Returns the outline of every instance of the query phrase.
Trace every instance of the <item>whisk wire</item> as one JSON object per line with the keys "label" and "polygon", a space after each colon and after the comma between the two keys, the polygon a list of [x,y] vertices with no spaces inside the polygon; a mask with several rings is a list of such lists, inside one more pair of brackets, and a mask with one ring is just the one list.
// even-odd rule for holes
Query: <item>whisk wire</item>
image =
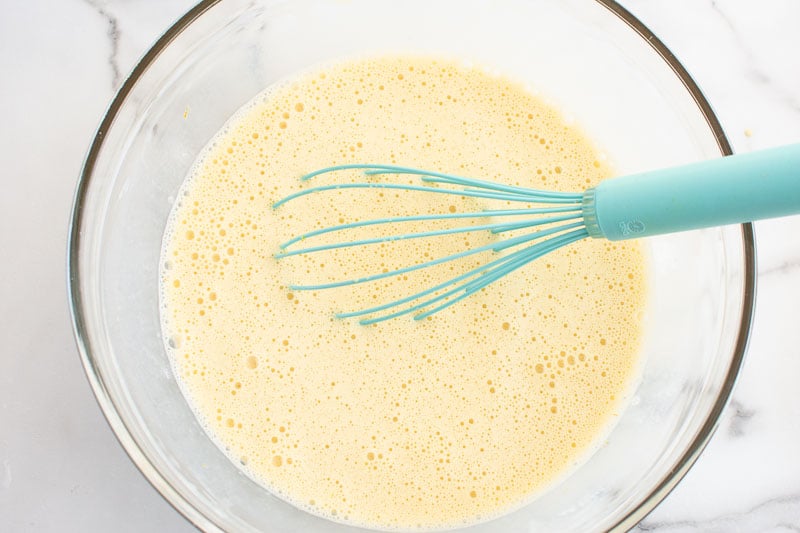
{"label": "whisk wire", "polygon": [[[387,174],[408,174],[421,176],[422,181],[430,183],[441,183],[507,192],[542,198],[548,198],[581,199],[579,194],[542,190],[502,184],[478,179],[430,171],[425,171],[409,167],[386,165],[364,165],[363,167],[355,166],[350,168],[365,168],[364,174],[369,176]],[[318,175],[323,172],[317,172],[313,175]]]}
{"label": "whisk wire", "polygon": [[545,200],[549,202],[556,201],[573,202],[581,198],[573,193],[563,193],[496,184],[470,178],[449,179],[435,178],[426,176],[421,177],[421,181],[428,183],[437,183],[466,186],[466,190],[493,190],[523,196],[534,199]]}
{"label": "whisk wire", "polygon": [[[314,193],[333,190],[356,189],[384,189],[414,191],[429,193],[457,195],[455,196],[503,200],[528,203],[542,202],[539,198],[517,194],[503,194],[495,192],[477,190],[458,190],[416,185],[408,185],[385,183],[346,183],[325,185],[302,190],[292,194],[274,203],[272,207],[277,208],[286,203],[297,198]],[[546,203],[579,203],[579,201],[568,201],[551,202]]]}
{"label": "whisk wire", "polygon": [[434,287],[405,298],[373,308],[357,312],[337,314],[337,317],[344,318],[371,314],[402,305],[429,295],[448,286],[472,277],[481,276],[413,306],[393,313],[358,321],[363,325],[369,325],[412,313],[423,309],[452,296],[458,295],[436,307],[414,316],[414,320],[421,320],[450,306],[477,292],[498,279],[507,275],[534,260],[556,249],[581,239],[588,235],[583,228],[533,245],[493,261]]}
{"label": "whisk wire", "polygon": [[[512,224],[503,222],[483,225],[469,226],[396,235],[342,242],[280,252],[274,255],[278,259],[294,255],[305,254],[335,249],[359,246],[404,240],[450,235],[454,234],[488,230],[495,234],[516,229],[520,229],[581,218],[575,215],[566,216],[550,217],[519,223]],[[384,223],[393,223],[397,220],[389,218]]]}
{"label": "whisk wire", "polygon": [[[320,191],[353,188],[373,188],[398,189],[470,196],[517,201],[556,203],[581,203],[582,195],[574,193],[557,192],[523,187],[499,184],[483,180],[395,165],[351,164],[345,164],[322,168],[301,177],[302,183],[317,176],[338,171],[354,169],[363,170],[365,175],[371,176],[386,174],[407,174],[419,176],[423,182],[466,186],[469,189],[461,190],[444,189],[432,187],[381,183],[357,183],[326,185],[303,190],[288,196],[273,204],[273,209],[295,198]],[[509,194],[501,195],[496,192],[504,192]]]}
{"label": "whisk wire", "polygon": [[[533,220],[524,222],[501,224],[499,228],[490,229],[491,233],[497,234],[509,231],[511,231],[553,223],[581,219],[580,224],[583,224],[581,215],[577,215],[557,217],[553,217],[546,219]],[[567,226],[561,226],[560,229],[567,229]]]}
{"label": "whisk wire", "polygon": [[[336,317],[343,318],[349,318],[377,313],[390,308],[403,305],[427,296],[461,281],[477,275],[497,265],[514,259],[525,253],[531,247],[528,247],[496,259],[490,262],[470,270],[464,273],[439,284],[406,297],[373,307],[357,311],[342,313],[337,313]],[[458,291],[460,288],[457,288],[437,296],[434,300],[430,300],[386,317],[388,318],[403,315],[425,307],[430,304],[440,300]]]}
{"label": "whisk wire", "polygon": [[414,316],[414,320],[422,320],[449,307],[484,288],[498,279],[507,275],[536,259],[554,250],[588,236],[585,230],[578,230],[571,235],[563,235],[534,245],[527,249],[528,253],[510,262],[505,263],[494,272],[481,277],[463,288],[464,292],[456,297],[434,308]]}
{"label": "whisk wire", "polygon": [[296,243],[320,235],[343,230],[382,224],[418,221],[426,221],[503,216],[534,215],[560,213],[580,213],[580,208],[573,206],[566,207],[494,210],[486,210],[478,212],[420,215],[400,217],[393,217],[361,221],[323,228],[305,233],[295,237],[281,244],[279,248],[283,250]]}

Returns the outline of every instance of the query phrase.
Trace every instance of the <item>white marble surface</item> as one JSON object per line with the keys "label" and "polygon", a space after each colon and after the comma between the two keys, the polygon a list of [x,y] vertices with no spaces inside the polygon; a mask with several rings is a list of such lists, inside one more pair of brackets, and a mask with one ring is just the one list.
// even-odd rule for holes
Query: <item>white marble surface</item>
{"label": "white marble surface", "polygon": [[[192,531],[192,527],[157,494],[127,458],[104,421],[84,377],[70,329],[66,295],[65,260],[69,211],[82,159],[108,102],[123,78],[152,41],[192,4],[192,0],[2,0],[0,22],[0,163],[3,187],[0,197],[0,393],[0,531]],[[637,529],[662,533],[800,531],[800,236],[800,217],[757,224],[760,292],[749,357],[718,431],[704,454],[680,485]],[[737,152],[800,141],[800,0],[628,0],[621,2],[656,32],[688,68],[713,104]]]}

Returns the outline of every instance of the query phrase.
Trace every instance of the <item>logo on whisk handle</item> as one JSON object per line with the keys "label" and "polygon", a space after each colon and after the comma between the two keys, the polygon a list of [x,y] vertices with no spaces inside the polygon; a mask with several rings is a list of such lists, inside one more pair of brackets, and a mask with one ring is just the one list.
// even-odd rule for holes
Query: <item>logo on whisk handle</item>
{"label": "logo on whisk handle", "polygon": [[623,221],[619,222],[620,231],[623,236],[634,235],[642,233],[645,231],[645,225],[642,221],[638,220],[630,220],[628,221]]}

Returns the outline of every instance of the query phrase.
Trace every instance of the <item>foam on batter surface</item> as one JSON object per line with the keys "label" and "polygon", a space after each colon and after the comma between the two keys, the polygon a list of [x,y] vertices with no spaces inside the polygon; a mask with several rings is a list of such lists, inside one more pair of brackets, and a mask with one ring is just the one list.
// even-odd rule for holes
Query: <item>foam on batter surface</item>
{"label": "foam on batter surface", "polygon": [[[163,245],[162,317],[176,376],[203,426],[237,464],[275,493],[310,512],[360,525],[387,528],[452,527],[495,516],[522,504],[572,468],[593,447],[613,419],[637,366],[645,286],[643,255],[639,245],[588,239],[546,256],[429,319],[417,322],[405,317],[365,327],[353,320],[333,319],[334,312],[355,310],[409,295],[489,260],[487,254],[361,286],[310,292],[288,291],[290,283],[323,283],[406,266],[503,238],[483,232],[370,246],[274,260],[279,243],[312,229],[365,219],[423,213],[462,212],[509,206],[504,202],[401,191],[337,191],[304,197],[274,210],[272,203],[304,187],[297,178],[314,169],[344,163],[392,163],[553,190],[581,191],[609,175],[610,170],[578,128],[565,123],[558,112],[511,81],[449,61],[409,57],[383,57],[345,62],[307,73],[270,89],[235,116],[201,155],[173,211]],[[355,170],[315,178],[315,185],[364,180]],[[371,227],[341,236],[326,236],[317,243],[385,234],[390,230]],[[403,225],[403,233],[444,226],[420,222]],[[418,183],[413,176],[381,177],[394,183]]]}

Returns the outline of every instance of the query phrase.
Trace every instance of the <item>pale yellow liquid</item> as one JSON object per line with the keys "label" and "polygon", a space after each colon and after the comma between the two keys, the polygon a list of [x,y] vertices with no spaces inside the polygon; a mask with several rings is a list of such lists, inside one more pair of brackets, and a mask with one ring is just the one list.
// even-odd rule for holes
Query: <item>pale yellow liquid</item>
{"label": "pale yellow liquid", "polygon": [[[332,316],[404,297],[492,259],[491,253],[361,286],[310,292],[289,292],[287,284],[337,281],[421,262],[504,238],[484,231],[274,260],[279,243],[309,230],[358,220],[422,213],[461,212],[525,206],[453,196],[396,191],[337,191],[307,196],[274,210],[272,203],[300,189],[299,176],[317,168],[346,163],[395,163],[551,190],[582,191],[611,172],[579,130],[565,123],[558,112],[510,81],[452,63],[420,58],[381,58],[344,63],[303,75],[269,91],[236,116],[201,157],[173,214],[164,243],[163,318],[176,374],[205,429],[249,474],[286,499],[317,514],[365,526],[391,528],[444,527],[482,520],[519,506],[565,474],[595,446],[619,408],[637,365],[644,300],[644,258],[638,245],[587,239],[544,257],[431,318],[417,322],[406,316],[368,327]],[[380,235],[389,231],[373,227],[343,235],[324,237],[301,246]],[[355,170],[314,178],[317,185],[364,180]],[[432,222],[408,224],[390,231],[412,232],[444,226]],[[388,176],[381,181],[418,184],[417,177]]]}

